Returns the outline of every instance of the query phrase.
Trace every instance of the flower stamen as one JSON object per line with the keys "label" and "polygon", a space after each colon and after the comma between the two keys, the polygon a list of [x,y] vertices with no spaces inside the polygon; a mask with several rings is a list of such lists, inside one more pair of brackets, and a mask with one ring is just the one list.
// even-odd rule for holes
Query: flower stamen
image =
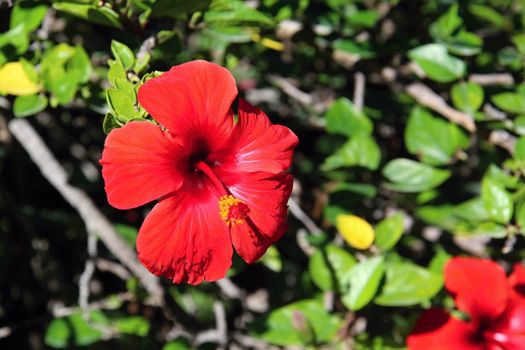
{"label": "flower stamen", "polygon": [[222,220],[228,225],[234,225],[243,224],[250,210],[246,203],[244,201],[237,199],[231,195],[224,195],[219,198],[219,212]]}

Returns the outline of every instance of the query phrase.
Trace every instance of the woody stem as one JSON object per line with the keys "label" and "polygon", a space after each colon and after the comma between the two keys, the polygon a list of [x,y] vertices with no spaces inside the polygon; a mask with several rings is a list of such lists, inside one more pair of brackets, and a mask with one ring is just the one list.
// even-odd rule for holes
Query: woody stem
{"label": "woody stem", "polygon": [[230,193],[214,172],[204,161],[199,161],[195,166],[195,168],[199,170],[205,174],[212,182],[222,195],[227,195]]}

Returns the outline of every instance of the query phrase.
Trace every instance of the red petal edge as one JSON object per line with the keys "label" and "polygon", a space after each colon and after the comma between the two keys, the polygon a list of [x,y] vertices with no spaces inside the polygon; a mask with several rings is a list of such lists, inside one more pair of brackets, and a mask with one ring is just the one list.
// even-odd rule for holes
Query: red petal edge
{"label": "red petal edge", "polygon": [[201,179],[201,184],[188,182],[174,195],[159,202],[153,209],[144,222],[139,232],[137,243],[138,256],[147,269],[156,275],[167,277],[175,283],[180,283],[184,282],[195,285],[204,281],[214,281],[225,276],[228,269],[231,265],[232,247],[226,224],[220,218],[218,208],[218,200],[220,195],[206,179]]}
{"label": "red petal edge", "polygon": [[112,130],[106,139],[104,148],[100,162],[103,167],[102,172],[105,183],[105,187],[109,203],[113,206],[120,209],[127,209],[139,206],[175,191],[181,186],[184,174],[180,172],[179,162],[184,151],[169,133],[164,132],[157,126],[148,122],[133,121],[121,128]]}
{"label": "red petal edge", "polygon": [[278,173],[287,170],[290,166],[292,161],[294,149],[298,143],[298,138],[290,129],[281,125],[273,125],[263,111],[253,106],[243,99],[239,99],[239,103],[238,120],[234,128],[231,138],[227,143],[227,148],[220,151],[211,157],[216,157],[222,168],[232,172],[261,172]]}
{"label": "red petal edge", "polygon": [[220,148],[230,136],[233,126],[233,120],[230,108],[233,101],[237,94],[237,90],[234,79],[228,70],[218,65],[205,61],[197,60],[172,67],[169,71],[158,77],[148,80],[138,91],[138,101],[152,116],[156,120],[174,134],[184,139],[185,146],[191,148],[190,142],[206,142],[211,150]]}
{"label": "red petal edge", "polygon": [[423,314],[418,321],[414,331],[407,337],[407,344],[408,350],[485,350],[483,340],[476,338],[476,330],[473,325],[454,318],[444,311],[440,309],[430,309]]}
{"label": "red petal edge", "polygon": [[494,320],[503,312],[507,304],[508,296],[508,287],[506,274],[502,267],[490,260],[474,258],[456,257],[449,260],[445,267],[445,285],[448,290],[454,297],[457,307],[468,314],[475,322]]}

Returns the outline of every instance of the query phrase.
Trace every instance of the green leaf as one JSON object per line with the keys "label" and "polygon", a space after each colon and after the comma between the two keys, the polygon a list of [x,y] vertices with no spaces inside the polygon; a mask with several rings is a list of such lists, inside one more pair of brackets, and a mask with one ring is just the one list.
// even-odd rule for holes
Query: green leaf
{"label": "green leaf", "polygon": [[344,276],[356,263],[355,259],[344,249],[331,244],[330,244],[325,247],[316,251],[311,257],[309,263],[309,273],[315,285],[324,291],[338,291],[343,290],[343,286],[341,284]]}
{"label": "green leaf", "polygon": [[103,126],[103,130],[106,135],[109,134],[112,129],[121,127],[122,125],[121,124],[112,113],[107,113],[104,118],[102,128]]}
{"label": "green leaf", "polygon": [[391,216],[382,220],[376,225],[375,230],[376,237],[375,238],[375,244],[380,250],[386,251],[394,247],[401,237],[404,231],[404,217],[403,213],[399,212]]}
{"label": "green leaf", "polygon": [[279,273],[282,269],[282,262],[280,254],[278,250],[275,246],[271,245],[267,250],[265,254],[263,255],[259,261],[260,262],[268,268],[273,271]]}
{"label": "green leaf", "polygon": [[192,348],[187,342],[180,340],[176,340],[165,344],[162,349],[163,350],[191,350]]}
{"label": "green leaf", "polygon": [[450,6],[446,13],[439,17],[435,22],[430,25],[429,31],[431,36],[435,39],[444,39],[450,36],[463,24],[463,20],[461,18],[458,14],[458,4],[454,4]]}
{"label": "green leaf", "polygon": [[511,196],[502,185],[487,177],[485,177],[482,182],[481,197],[483,201],[485,208],[492,219],[499,223],[506,224],[510,221],[513,213],[513,205]]}
{"label": "green leaf", "polygon": [[135,247],[136,240],[138,235],[138,231],[136,227],[128,225],[122,224],[115,224],[115,228],[116,230],[122,237],[131,247]]}
{"label": "green leaf", "polygon": [[121,29],[122,27],[119,16],[115,11],[105,6],[99,7],[93,5],[68,2],[57,2],[53,4],[53,8],[80,18],[96,24]]}
{"label": "green leaf", "polygon": [[88,55],[82,46],[76,46],[70,59],[68,60],[66,69],[69,79],[72,79],[81,84],[88,82],[92,71],[90,59]]}
{"label": "green leaf", "polygon": [[[44,340],[47,345],[54,348],[67,348],[72,344],[79,346],[87,346],[99,341],[104,337],[101,331],[93,327],[86,321],[81,313],[77,313],[63,318],[54,319],[47,328]],[[99,311],[92,311],[89,315],[90,321],[101,326],[107,326],[108,321],[105,315]]]}
{"label": "green leaf", "polygon": [[135,118],[139,118],[140,117],[134,106],[134,102],[124,93],[121,90],[111,89],[106,90],[106,97],[108,104],[112,111],[115,115],[120,121],[126,122]]}
{"label": "green leaf", "polygon": [[251,24],[268,25],[270,26],[275,25],[273,19],[259,11],[246,5],[243,1],[237,0],[214,0],[209,10],[204,13],[204,22],[209,25],[211,24],[216,25]]}
{"label": "green leaf", "polygon": [[330,171],[341,167],[360,166],[374,171],[379,165],[381,157],[381,153],[378,145],[372,137],[364,134],[361,134],[353,137],[348,141],[332,155],[327,158],[321,168],[324,171]]}
{"label": "green leaf", "polygon": [[513,157],[516,160],[520,162],[525,163],[525,136],[521,136],[517,141],[515,145]]}
{"label": "green leaf", "polygon": [[383,175],[392,183],[385,185],[389,188],[396,191],[405,192],[421,192],[435,188],[440,185],[450,177],[451,171],[439,169],[408,159],[399,158],[391,161],[383,167]]}
{"label": "green leaf", "polygon": [[190,1],[186,0],[159,0],[153,3],[151,14],[152,17],[165,17],[182,18],[197,11],[201,11],[206,10],[212,0],[194,0]]}
{"label": "green leaf", "polygon": [[11,12],[10,23],[9,29],[13,29],[19,25],[23,26],[25,33],[29,33],[35,30],[39,27],[41,23],[44,18],[48,8],[45,4],[32,1],[17,1]]}
{"label": "green leaf", "polygon": [[373,28],[381,17],[378,11],[374,10],[361,10],[359,11],[354,11],[346,16],[346,19],[350,26],[357,29],[366,28]]}
{"label": "green leaf", "polygon": [[510,174],[506,171],[494,164],[490,164],[490,165],[485,175],[506,188],[515,189],[519,186],[519,176]]}
{"label": "green leaf", "polygon": [[341,97],[335,101],[325,115],[326,123],[326,129],[328,133],[338,134],[342,134],[350,137],[359,134],[363,134],[370,135],[373,130],[373,125],[369,118],[362,112],[358,110],[352,102],[348,98]]}
{"label": "green leaf", "polygon": [[449,122],[441,118],[434,118],[431,113],[419,107],[415,107],[412,111],[409,117],[405,131],[405,143],[407,148],[410,153],[421,156],[423,162],[433,165],[437,165],[448,164],[456,152],[462,148],[468,146],[469,140],[465,133],[456,125]]}
{"label": "green leaf", "polygon": [[34,115],[44,110],[47,106],[48,101],[45,95],[29,95],[27,96],[19,96],[15,98],[13,106],[13,112],[16,117],[25,117],[29,116]]}
{"label": "green leaf", "polygon": [[456,216],[462,219],[474,222],[480,222],[485,221],[490,219],[488,212],[486,211],[484,203],[481,197],[475,197],[459,204],[455,206],[456,210],[454,212]]}
{"label": "green leaf", "polygon": [[[255,323],[250,327],[257,336],[259,338],[269,343],[282,346],[295,345],[310,345],[308,339],[315,339],[315,343],[319,344],[333,340],[342,323],[340,319],[336,316],[328,313],[325,309],[321,300],[308,299],[295,302],[274,310],[265,318]],[[304,331],[294,326],[294,318],[298,316],[302,317],[308,328],[313,333],[306,337]]]}
{"label": "green leaf", "polygon": [[143,337],[147,335],[149,331],[150,327],[149,321],[143,317],[137,316],[131,316],[129,317],[112,320],[112,324],[120,333],[139,336],[139,337]]}
{"label": "green leaf", "polygon": [[484,91],[482,87],[478,84],[466,82],[460,82],[452,86],[451,92],[451,96],[454,106],[460,110],[472,115],[480,108],[483,103],[484,99]]}
{"label": "green leaf", "polygon": [[513,123],[515,132],[520,135],[525,135],[525,116],[522,115],[514,119]]}
{"label": "green leaf", "polygon": [[117,77],[115,77],[113,81],[114,85],[118,90],[122,92],[128,96],[130,100],[136,102],[137,99],[134,84],[129,81],[129,80]]}
{"label": "green leaf", "polygon": [[113,86],[116,87],[118,86],[118,81],[117,83],[116,79],[121,79],[127,81],[127,76],[123,66],[121,62],[117,60],[108,60],[109,67],[110,67],[108,71],[108,79]]}
{"label": "green leaf", "polygon": [[361,43],[354,42],[356,41],[341,39],[333,41],[332,45],[333,49],[342,51],[348,54],[356,56],[358,58],[369,59],[367,58],[372,58],[376,55],[371,49],[369,43],[365,42]]}
{"label": "green leaf", "polygon": [[417,265],[407,262],[395,262],[386,265],[386,280],[380,294],[374,300],[375,303],[383,306],[405,306],[418,304],[427,301],[437,294],[441,289],[443,285],[443,279],[440,274],[433,273]]}
{"label": "green leaf", "polygon": [[124,44],[119,42],[115,40],[111,40],[111,50],[115,58],[120,61],[122,65],[125,70],[130,70],[133,66],[135,62],[135,56],[129,47]]}
{"label": "green leaf", "polygon": [[345,280],[349,283],[350,291],[341,297],[344,305],[353,311],[359,310],[365,306],[374,298],[384,273],[384,256],[377,256],[361,262],[354,266],[348,273]]}
{"label": "green leaf", "polygon": [[[25,31],[25,27],[22,23],[2,34],[0,34],[0,48],[3,48],[9,45],[13,46],[16,50],[16,54],[20,55],[26,52],[29,46],[29,37]],[[1,55],[4,50],[0,50]]]}
{"label": "green leaf", "polygon": [[482,51],[483,41],[479,36],[473,33],[462,31],[453,37],[449,39],[446,43],[447,49],[452,53],[457,55],[466,56],[471,56],[479,54]]}
{"label": "green leaf", "polygon": [[466,72],[466,64],[461,60],[448,54],[446,47],[441,44],[428,44],[416,48],[409,51],[408,55],[410,59],[417,63],[429,78],[438,82],[445,83],[451,82],[464,76]]}
{"label": "green leaf", "polygon": [[489,6],[487,6],[476,4],[469,4],[468,9],[470,13],[479,18],[489,23],[498,28],[502,28],[507,26],[508,21],[503,15],[499,13],[494,9]]}
{"label": "green leaf", "polygon": [[495,95],[491,97],[491,101],[499,108],[505,111],[512,113],[521,114],[525,113],[525,96],[517,93],[508,92],[502,93]]}

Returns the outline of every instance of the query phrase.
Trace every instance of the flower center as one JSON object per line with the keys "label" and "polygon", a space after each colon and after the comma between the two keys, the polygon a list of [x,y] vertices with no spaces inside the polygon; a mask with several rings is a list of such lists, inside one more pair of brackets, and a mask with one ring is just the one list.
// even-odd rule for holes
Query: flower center
{"label": "flower center", "polygon": [[213,171],[208,164],[203,161],[199,161],[194,168],[205,174],[211,181],[217,190],[221,193],[221,197],[219,198],[218,205],[219,213],[222,220],[229,226],[243,224],[250,210],[247,204],[243,201],[234,197]]}
{"label": "flower center", "polygon": [[226,224],[231,225],[243,224],[246,217],[250,210],[246,203],[244,201],[237,199],[231,195],[225,195],[220,197],[219,202],[219,210],[221,218]]}

